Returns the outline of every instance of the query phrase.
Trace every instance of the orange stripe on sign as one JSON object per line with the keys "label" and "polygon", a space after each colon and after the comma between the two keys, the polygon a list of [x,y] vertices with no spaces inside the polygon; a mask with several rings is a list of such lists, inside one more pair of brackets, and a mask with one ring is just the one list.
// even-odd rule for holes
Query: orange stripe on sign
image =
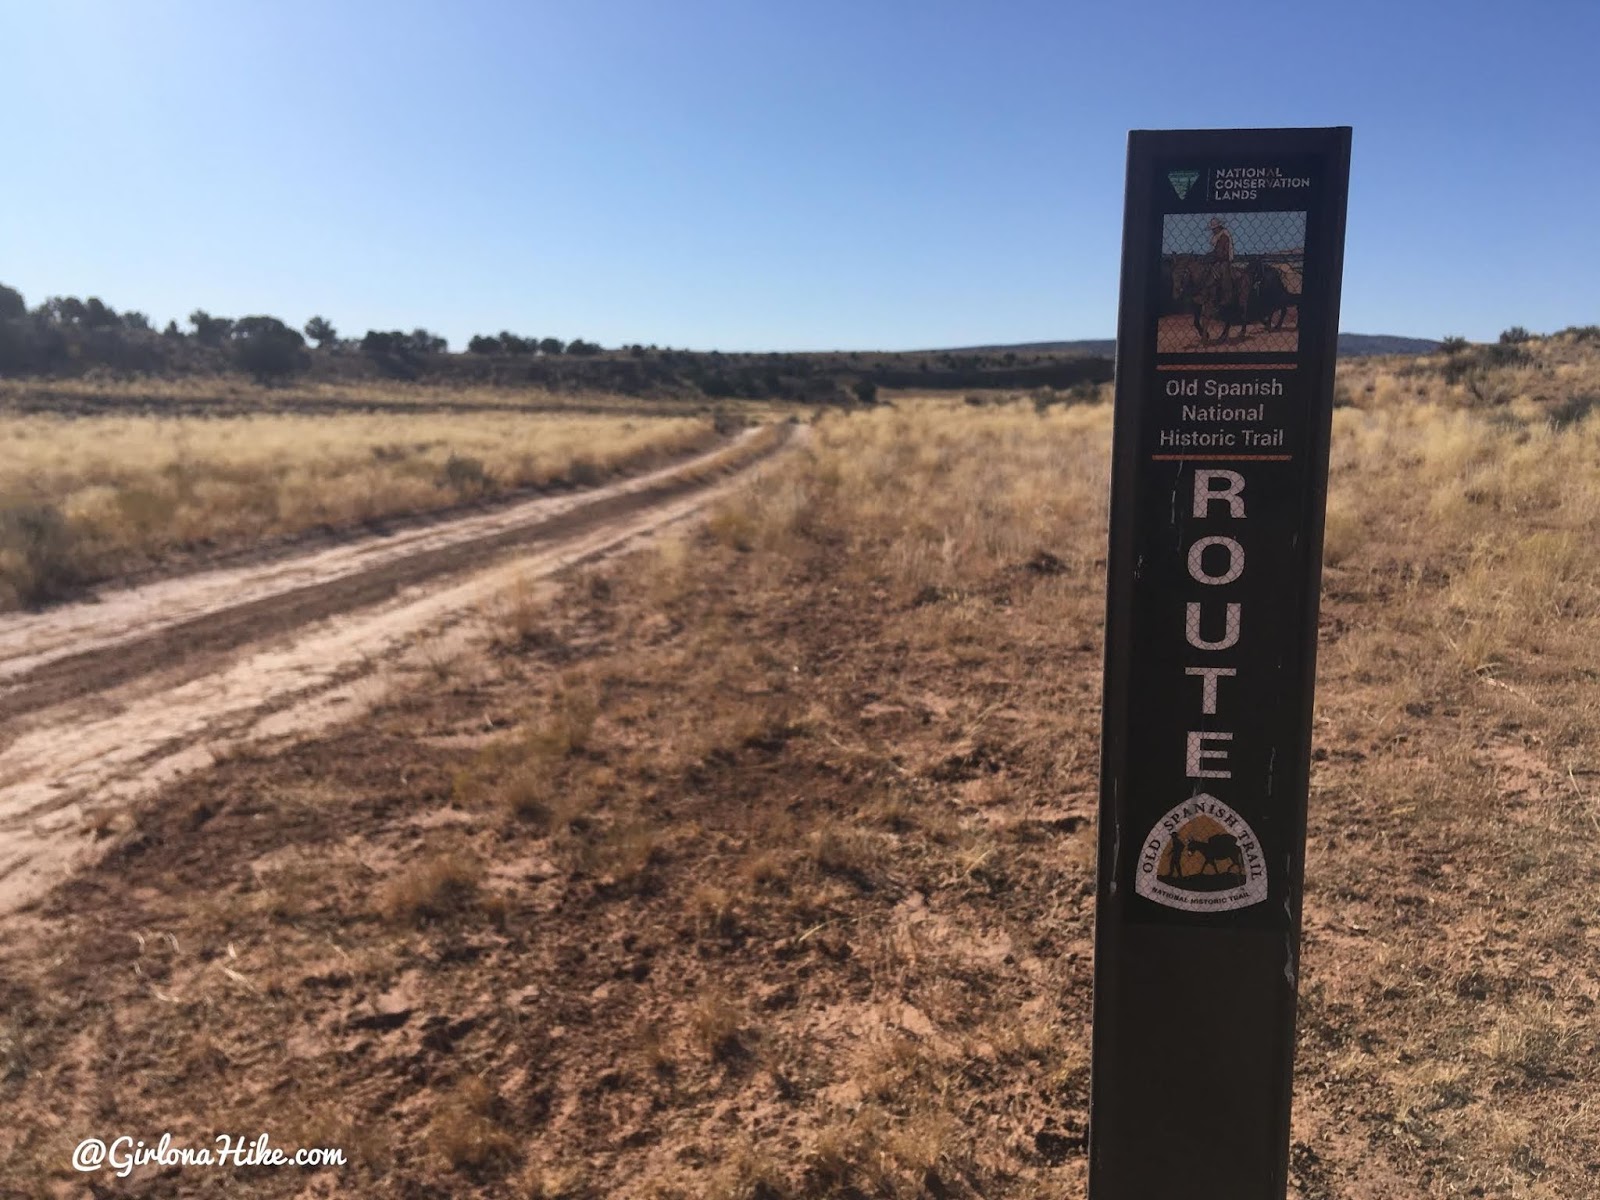
{"label": "orange stripe on sign", "polygon": [[1215,454],[1155,454],[1151,456],[1153,461],[1292,461],[1292,455]]}
{"label": "orange stripe on sign", "polygon": [[1232,363],[1204,364],[1157,364],[1157,371],[1204,370],[1243,370],[1272,371],[1297,369],[1298,363],[1269,363],[1244,364]]}

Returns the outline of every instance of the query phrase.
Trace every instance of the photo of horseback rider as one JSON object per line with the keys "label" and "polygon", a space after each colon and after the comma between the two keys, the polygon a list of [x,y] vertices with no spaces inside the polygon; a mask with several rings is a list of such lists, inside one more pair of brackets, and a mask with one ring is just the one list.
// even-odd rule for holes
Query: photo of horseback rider
{"label": "photo of horseback rider", "polygon": [[1157,330],[1157,353],[1264,351],[1293,352],[1298,348],[1299,296],[1304,267],[1305,211],[1170,213],[1163,216],[1162,257],[1162,301]]}

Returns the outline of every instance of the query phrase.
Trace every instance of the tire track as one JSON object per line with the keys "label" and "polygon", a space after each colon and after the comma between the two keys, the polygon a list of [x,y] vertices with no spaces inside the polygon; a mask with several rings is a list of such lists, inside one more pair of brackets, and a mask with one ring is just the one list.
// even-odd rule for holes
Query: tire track
{"label": "tire track", "polygon": [[[468,519],[423,532],[403,546],[344,547],[318,556],[316,569],[293,563],[163,583],[176,603],[186,586],[211,596],[238,587],[238,603],[201,603],[199,614],[146,604],[141,621],[118,633],[106,624],[129,606],[126,595],[54,612],[44,648],[0,625],[0,679],[9,666],[12,682],[0,696],[0,730],[9,739],[0,750],[0,912],[13,910],[44,890],[93,845],[92,824],[103,826],[124,804],[248,741],[299,734],[357,715],[375,699],[379,671],[418,661],[425,632],[439,644],[460,647],[489,627],[486,603],[515,585],[529,585],[693,515],[789,441],[794,427],[782,424],[743,434],[734,444],[666,470],[579,497],[539,500],[512,512]],[[73,630],[99,641],[89,649],[73,650]]]}

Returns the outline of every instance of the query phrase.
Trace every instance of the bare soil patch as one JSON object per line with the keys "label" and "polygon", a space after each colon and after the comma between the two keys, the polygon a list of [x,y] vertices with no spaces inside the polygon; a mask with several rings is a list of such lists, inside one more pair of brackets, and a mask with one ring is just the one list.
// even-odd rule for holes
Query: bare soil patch
{"label": "bare soil patch", "polygon": [[[406,690],[360,726],[276,751],[248,751],[168,791],[100,865],[52,894],[6,936],[21,1068],[4,1098],[19,1111],[48,1093],[51,1116],[4,1137],[20,1181],[53,1172],[77,1132],[106,1117],[170,1125],[197,1139],[205,1122],[273,1128],[275,1140],[356,1145],[363,1157],[336,1178],[340,1194],[700,1195],[815,1194],[1067,1195],[1081,1170],[1087,1055],[1094,645],[1093,628],[1034,629],[1022,657],[975,662],[959,646],[935,647],[903,623],[922,611],[886,589],[840,590],[822,555],[781,573],[704,536],[691,574],[639,577],[637,559],[586,572],[531,630],[443,683]],[[220,1195],[203,1175],[176,1172],[138,1177],[121,1195]],[[33,959],[31,938],[68,925],[86,945],[50,963]],[[302,1195],[305,1178],[261,1172],[247,1179],[253,1195]],[[994,590],[1076,586],[1018,570]],[[136,1064],[101,1040],[139,1043]]]}

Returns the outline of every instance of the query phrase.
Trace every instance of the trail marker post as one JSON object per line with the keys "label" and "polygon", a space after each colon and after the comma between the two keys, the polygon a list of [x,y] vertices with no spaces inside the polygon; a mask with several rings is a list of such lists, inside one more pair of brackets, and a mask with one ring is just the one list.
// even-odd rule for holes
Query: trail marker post
{"label": "trail marker post", "polygon": [[1130,134],[1117,355],[1100,808],[1089,1186],[1090,1200],[1281,1200],[1285,1197],[1316,635],[1351,130],[1139,131]]}

